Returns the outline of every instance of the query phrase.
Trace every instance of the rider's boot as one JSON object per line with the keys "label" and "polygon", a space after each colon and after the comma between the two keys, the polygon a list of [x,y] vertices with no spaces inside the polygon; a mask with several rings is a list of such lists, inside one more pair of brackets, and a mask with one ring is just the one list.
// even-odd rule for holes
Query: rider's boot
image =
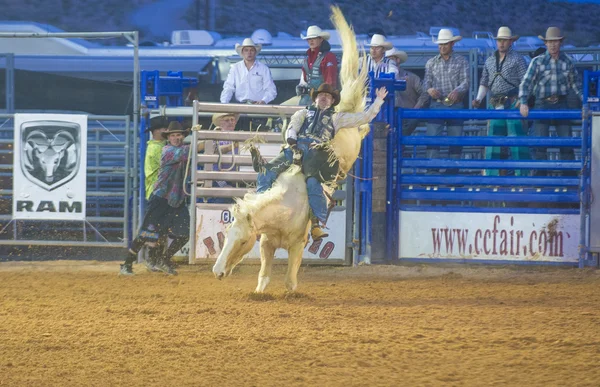
{"label": "rider's boot", "polygon": [[322,239],[330,235],[324,231],[321,227],[317,218],[313,216],[311,219],[311,238],[315,241]]}
{"label": "rider's boot", "polygon": [[252,159],[252,165],[255,172],[260,172],[263,167],[265,163],[265,161],[261,156],[259,152],[258,148],[253,145],[251,145],[249,149]]}

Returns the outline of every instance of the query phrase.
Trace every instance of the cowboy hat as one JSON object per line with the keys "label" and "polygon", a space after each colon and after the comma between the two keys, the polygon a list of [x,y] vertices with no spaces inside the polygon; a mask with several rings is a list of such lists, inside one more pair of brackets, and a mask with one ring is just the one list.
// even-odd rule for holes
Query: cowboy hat
{"label": "cowboy hat", "polygon": [[438,34],[437,41],[433,42],[436,44],[447,44],[445,43],[460,41],[462,38],[462,36],[454,36],[452,31],[448,29],[440,29],[439,33]]}
{"label": "cowboy hat", "polygon": [[330,33],[322,30],[321,28],[315,25],[311,26],[309,26],[307,30],[306,36],[305,36],[301,34],[301,38],[304,40],[320,37],[324,39],[325,40],[329,40],[330,36]]}
{"label": "cowboy hat", "polygon": [[149,125],[147,129],[146,128],[146,132],[151,132],[158,129],[167,128],[168,124],[168,121],[166,117],[162,116],[158,116],[150,119]]}
{"label": "cowboy hat", "polygon": [[333,100],[332,106],[336,106],[340,101],[340,95],[339,91],[333,88],[330,84],[324,83],[320,85],[318,89],[312,89],[311,93],[311,97],[314,103],[319,93],[325,93],[330,94],[333,98],[334,102]]}
{"label": "cowboy hat", "polygon": [[393,48],[393,44],[391,42],[387,41],[384,35],[376,34],[374,34],[371,39],[371,43],[365,43],[366,46],[375,47],[382,47],[386,50]]}
{"label": "cowboy hat", "polygon": [[546,36],[544,37],[540,35],[538,35],[539,38],[544,41],[548,41],[563,40],[565,36],[561,36],[561,32],[559,28],[557,27],[549,27],[546,32]]}
{"label": "cowboy hat", "polygon": [[245,38],[242,43],[243,44],[236,43],[235,48],[236,51],[240,56],[242,51],[243,47],[254,47],[256,50],[257,55],[261,51],[262,45],[260,44],[255,44],[253,40],[250,38]]}
{"label": "cowboy hat", "polygon": [[177,121],[171,121],[168,126],[167,131],[161,133],[164,138],[167,139],[170,134],[178,133],[182,133],[185,137],[187,134],[187,130],[183,128],[179,122]]}
{"label": "cowboy hat", "polygon": [[236,124],[238,120],[240,115],[236,113],[228,112],[224,112],[226,113],[215,113],[212,117],[212,122],[214,126],[220,126],[220,122],[222,118],[229,116],[233,116],[235,118]]}
{"label": "cowboy hat", "polygon": [[403,63],[407,61],[408,57],[407,53],[404,51],[398,50],[395,48],[393,48],[387,51],[385,56],[390,58],[393,57],[397,57],[400,59],[400,63]]}
{"label": "cowboy hat", "polygon": [[517,40],[519,39],[519,35],[512,35],[512,32],[510,28],[506,26],[502,26],[498,29],[497,36],[492,39],[499,40],[501,39],[506,40]]}

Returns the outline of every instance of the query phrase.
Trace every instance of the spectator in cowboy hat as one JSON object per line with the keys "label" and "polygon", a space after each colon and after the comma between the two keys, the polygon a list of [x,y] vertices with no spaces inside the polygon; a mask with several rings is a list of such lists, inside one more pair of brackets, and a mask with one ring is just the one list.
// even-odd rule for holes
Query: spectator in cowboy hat
{"label": "spectator in cowboy hat", "polygon": [[[577,71],[570,57],[560,50],[564,37],[558,27],[548,27],[545,36],[539,36],[545,43],[548,51],[544,54],[533,58],[520,85],[519,94],[521,115],[526,118],[530,112],[527,104],[528,96],[535,95],[535,104],[534,109],[547,110],[562,110],[568,108],[567,97],[570,89],[574,92],[580,101],[582,97]],[[572,137],[572,127],[567,123],[556,120],[536,120],[534,124],[534,135],[538,137],[549,137],[549,125],[554,124],[558,137]],[[574,148],[560,147],[560,154],[561,160],[574,160]],[[536,147],[533,155],[536,160],[547,160],[547,148]],[[547,171],[535,171],[534,174],[538,176],[545,176]],[[576,175],[575,171],[568,171],[564,175]]]}
{"label": "spectator in cowboy hat", "polygon": [[[397,79],[402,79],[406,81],[406,89],[403,91],[396,91],[395,96],[395,103],[397,107],[401,107],[405,109],[420,109],[428,106],[429,100],[429,96],[422,86],[422,82],[419,76],[400,67],[409,57],[406,52],[392,48],[386,52],[386,57],[394,60],[398,69]],[[403,120],[402,133],[403,136],[410,136],[415,130],[419,122],[417,119],[412,119],[408,120]]]}
{"label": "spectator in cowboy hat", "polygon": [[[484,65],[483,71],[477,96],[472,102],[473,107],[478,108],[488,92],[490,92],[488,108],[499,110],[517,109],[519,103],[518,99],[519,85],[527,69],[527,65],[523,56],[512,50],[512,44],[520,37],[513,34],[509,27],[503,26],[498,29],[497,37],[493,38],[497,41],[497,49],[493,56],[488,57]],[[527,131],[521,120],[490,120],[488,124],[488,136],[527,136]],[[530,160],[529,147],[511,147],[511,159],[516,160]],[[501,159],[501,147],[486,147],[485,153],[486,159]],[[499,176],[499,169],[485,170],[487,176]],[[515,175],[524,175],[526,171],[516,170]]]}
{"label": "spectator in cowboy hat", "polygon": [[[161,164],[157,180],[154,189],[147,206],[143,221],[138,234],[131,244],[128,255],[120,269],[120,275],[133,275],[132,265],[137,259],[138,253],[144,245],[148,244],[150,248],[149,255],[149,260],[155,268],[171,275],[177,274],[171,263],[171,257],[185,245],[189,238],[189,211],[186,201],[183,187],[185,171],[190,152],[190,145],[184,145],[183,140],[187,133],[178,121],[172,121],[162,135],[168,142],[162,149]],[[163,256],[164,247],[161,243],[167,237],[172,240]]]}
{"label": "spectator in cowboy hat", "polygon": [[307,41],[309,48],[306,52],[306,56],[303,61],[302,67],[302,71],[299,84],[296,88],[296,94],[300,97],[300,105],[309,106],[311,102],[309,91],[313,89],[318,89],[321,84],[326,83],[337,89],[338,67],[338,62],[336,56],[330,51],[331,47],[328,41],[330,37],[330,33],[321,29],[321,28],[315,25],[309,27],[305,36],[301,34],[301,38]]}
{"label": "spectator in cowboy hat", "polygon": [[[374,34],[372,37],[370,42],[365,42],[365,45],[369,47],[369,53],[366,58],[367,67],[368,71],[374,73],[375,78],[379,78],[379,73],[394,73],[397,78],[398,74],[398,69],[395,60],[386,56],[386,51],[393,48],[393,44],[386,40],[385,36],[380,34]],[[362,61],[359,63],[362,65]]]}
{"label": "spectator in cowboy hat", "polygon": [[270,70],[267,66],[256,59],[257,54],[261,51],[262,46],[253,42],[251,38],[245,38],[242,44],[235,44],[235,51],[244,59],[231,66],[220,97],[221,103],[229,103],[234,95],[236,100],[241,103],[263,104],[267,104],[274,100],[277,95],[276,87],[274,83]]}
{"label": "spectator in cowboy hat", "polygon": [[[468,62],[464,56],[453,53],[454,44],[462,39],[460,35],[455,37],[450,29],[441,29],[435,42],[438,46],[439,54],[427,61],[425,71],[424,88],[432,99],[430,109],[460,109],[464,107],[462,101],[469,88],[469,67]],[[447,125],[447,136],[462,136],[463,120],[432,120],[427,123],[427,136],[440,136],[443,131],[443,126]],[[449,157],[453,159],[460,159],[462,150],[461,146],[449,146]],[[428,147],[427,158],[437,158],[439,154],[439,147]],[[458,169],[448,169],[445,173],[457,173]],[[435,171],[430,169],[430,173]]]}

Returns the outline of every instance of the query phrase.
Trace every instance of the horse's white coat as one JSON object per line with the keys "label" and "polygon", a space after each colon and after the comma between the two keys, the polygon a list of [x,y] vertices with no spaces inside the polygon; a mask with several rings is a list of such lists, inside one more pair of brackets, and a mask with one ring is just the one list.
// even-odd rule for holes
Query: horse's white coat
{"label": "horse's white coat", "polygon": [[297,273],[302,260],[302,253],[307,242],[309,227],[309,221],[308,217],[309,209],[307,193],[304,175],[300,171],[299,167],[294,166],[280,175],[271,189],[262,194],[250,193],[231,208],[235,219],[226,232],[226,237],[223,248],[213,268],[213,272],[217,278],[229,275],[233,269],[244,257],[251,250],[258,235],[260,235],[261,267],[258,278],[258,285],[255,292],[263,292],[270,281],[272,263],[276,248],[285,248],[288,252],[288,267],[285,284],[288,291],[294,291],[297,286]]}

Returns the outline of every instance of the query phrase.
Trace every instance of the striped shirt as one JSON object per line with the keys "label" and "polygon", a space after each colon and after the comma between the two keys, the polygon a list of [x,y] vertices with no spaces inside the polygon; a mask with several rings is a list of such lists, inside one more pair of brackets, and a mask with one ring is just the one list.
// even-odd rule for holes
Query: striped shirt
{"label": "striped shirt", "polygon": [[523,56],[515,52],[511,47],[501,62],[499,59],[499,52],[497,51],[491,56],[487,58],[484,66],[480,84],[490,89],[492,95],[501,95],[514,94],[518,93],[519,86],[527,70],[527,65]]}
{"label": "striped shirt", "polygon": [[[398,68],[395,62],[390,58],[382,58],[379,62],[375,62],[369,53],[366,58],[368,72],[373,72],[376,79],[380,77],[380,73],[395,73],[396,80],[398,77]],[[362,60],[360,63],[360,68],[362,68]]]}
{"label": "striped shirt", "polygon": [[440,54],[428,60],[426,64],[425,74],[423,88],[426,91],[433,88],[440,92],[442,99],[455,90],[463,95],[468,92],[469,80],[468,71],[469,67],[467,59],[463,56],[458,54],[452,54],[448,60],[444,60]]}
{"label": "striped shirt", "polygon": [[580,89],[577,71],[572,61],[565,53],[560,52],[558,59],[553,59],[549,53],[536,57],[532,60],[520,85],[519,98],[522,104],[527,103],[528,96],[533,95],[538,99],[543,99],[553,95],[562,96],[567,96],[570,87],[580,99],[583,96]]}

